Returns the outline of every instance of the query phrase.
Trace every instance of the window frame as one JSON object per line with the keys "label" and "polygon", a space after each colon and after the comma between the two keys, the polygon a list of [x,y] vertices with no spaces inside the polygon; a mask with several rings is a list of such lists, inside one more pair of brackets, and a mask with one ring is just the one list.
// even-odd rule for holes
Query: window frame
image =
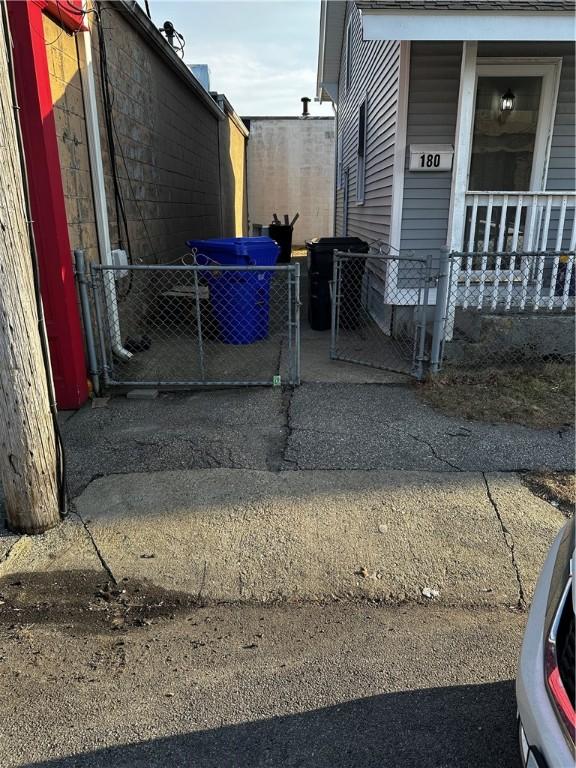
{"label": "window frame", "polygon": [[[356,173],[356,205],[363,205],[365,201],[366,171],[366,164],[368,144],[368,96],[366,93],[359,103],[358,108],[357,131]],[[361,123],[361,117],[363,111],[363,127]]]}
{"label": "window frame", "polygon": [[343,133],[341,130],[338,135],[336,147],[336,151],[337,155],[336,160],[336,177],[337,189],[340,190],[344,187],[343,160]]}

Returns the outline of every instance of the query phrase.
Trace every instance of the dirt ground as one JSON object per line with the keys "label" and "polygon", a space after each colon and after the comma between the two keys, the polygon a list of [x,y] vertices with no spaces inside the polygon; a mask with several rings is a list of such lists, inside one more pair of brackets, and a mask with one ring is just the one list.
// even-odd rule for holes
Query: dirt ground
{"label": "dirt ground", "polygon": [[575,419],[575,370],[572,364],[549,363],[543,366],[528,369],[512,368],[464,370],[456,369],[444,373],[423,385],[419,385],[417,390],[420,396],[434,407],[446,413],[472,420],[499,423],[505,422],[537,427],[572,427]]}
{"label": "dirt ground", "polygon": [[574,473],[558,472],[535,472],[524,475],[524,482],[534,493],[558,508],[569,518],[573,517],[575,513],[576,501],[576,477]]}

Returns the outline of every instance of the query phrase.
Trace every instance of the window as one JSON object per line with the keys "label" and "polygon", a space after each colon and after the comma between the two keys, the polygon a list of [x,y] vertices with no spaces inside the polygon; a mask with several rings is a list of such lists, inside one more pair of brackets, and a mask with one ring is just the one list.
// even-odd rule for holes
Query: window
{"label": "window", "polygon": [[345,75],[345,91],[347,92],[351,83],[352,57],[352,31],[351,18],[348,23],[346,34]]}
{"label": "window", "polygon": [[364,203],[365,181],[365,164],[367,137],[367,99],[365,98],[361,103],[359,107],[358,118],[357,164],[356,187],[356,203]]}
{"label": "window", "polygon": [[337,148],[336,168],[337,178],[337,189],[342,189],[343,185],[343,136],[341,132],[338,137]]}

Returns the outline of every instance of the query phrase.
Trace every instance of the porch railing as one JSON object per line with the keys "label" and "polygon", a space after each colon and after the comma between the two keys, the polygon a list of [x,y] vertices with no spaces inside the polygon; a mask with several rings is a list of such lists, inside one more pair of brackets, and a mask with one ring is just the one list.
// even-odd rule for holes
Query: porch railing
{"label": "porch railing", "polygon": [[576,193],[559,192],[466,192],[466,215],[464,235],[465,252],[493,252],[574,251],[576,244],[576,218],[574,214],[576,203]]}
{"label": "porch railing", "polygon": [[455,269],[453,284],[453,302],[464,309],[488,307],[492,310],[565,310],[574,303],[573,296],[574,251],[576,244],[576,193],[552,192],[519,193],[511,192],[470,192],[466,196],[465,247]]}
{"label": "porch railing", "polygon": [[447,302],[446,329],[446,341],[452,338],[456,309],[499,312],[529,312],[546,311],[565,312],[575,306],[576,192],[467,192],[462,236],[463,246],[461,252],[452,254],[450,286]]}

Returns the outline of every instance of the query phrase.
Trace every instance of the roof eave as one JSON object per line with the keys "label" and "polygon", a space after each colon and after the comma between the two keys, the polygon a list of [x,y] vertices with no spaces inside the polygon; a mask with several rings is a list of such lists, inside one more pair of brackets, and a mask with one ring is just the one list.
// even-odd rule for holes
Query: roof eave
{"label": "roof eave", "polygon": [[498,11],[428,9],[408,10],[397,10],[365,7],[361,8],[363,40],[452,41],[539,41],[571,42],[573,38],[572,24],[566,22],[573,15],[569,12],[555,10],[550,12],[538,11],[514,11],[506,10]]}
{"label": "roof eave", "polygon": [[319,48],[317,78],[317,90],[316,94],[320,101],[334,101],[337,97],[337,90],[331,84],[337,83],[339,79],[340,59],[343,38],[346,13],[346,3],[339,0],[321,0],[320,26],[319,33]]}

